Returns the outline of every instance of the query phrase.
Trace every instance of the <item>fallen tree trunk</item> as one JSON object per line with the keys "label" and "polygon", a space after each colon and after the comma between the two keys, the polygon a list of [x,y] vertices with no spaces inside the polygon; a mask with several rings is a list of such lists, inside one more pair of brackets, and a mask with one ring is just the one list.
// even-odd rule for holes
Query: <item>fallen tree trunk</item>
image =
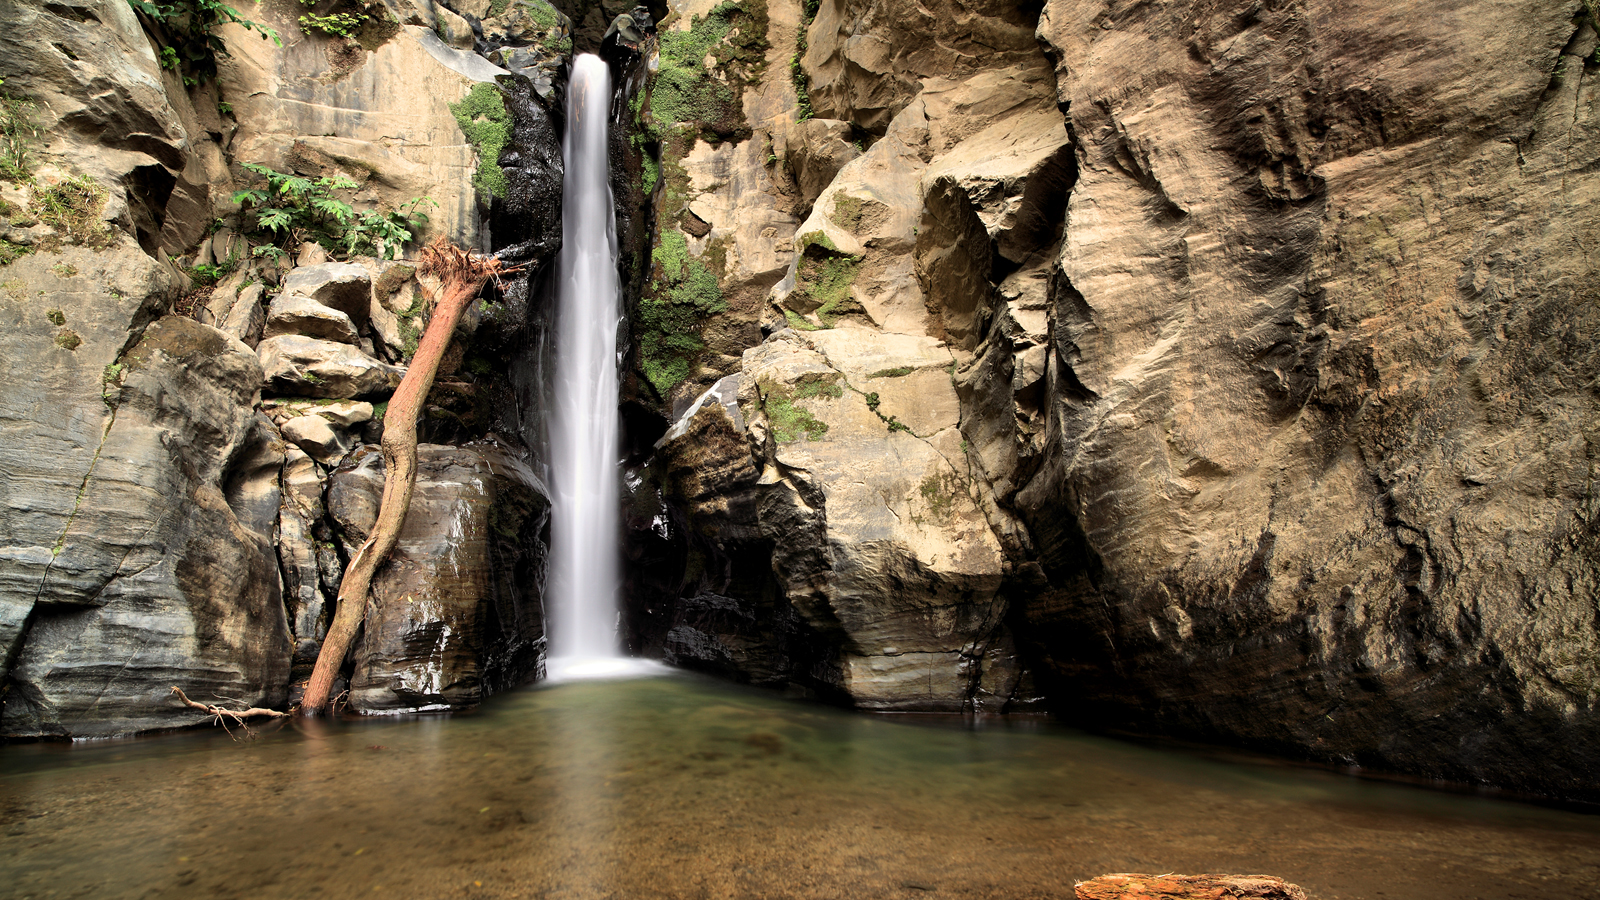
{"label": "fallen tree trunk", "polygon": [[398,541],[415,485],[417,452],[417,419],[435,378],[441,360],[461,316],[491,276],[514,271],[495,258],[477,255],[458,249],[442,238],[437,238],[422,250],[419,273],[439,278],[440,283],[431,318],[406,373],[388,404],[380,446],[385,460],[385,479],[377,519],[371,533],[350,561],[341,581],[335,615],[323,642],[299,709],[301,713],[314,713],[326,706],[336,677],[365,617],[372,578]]}

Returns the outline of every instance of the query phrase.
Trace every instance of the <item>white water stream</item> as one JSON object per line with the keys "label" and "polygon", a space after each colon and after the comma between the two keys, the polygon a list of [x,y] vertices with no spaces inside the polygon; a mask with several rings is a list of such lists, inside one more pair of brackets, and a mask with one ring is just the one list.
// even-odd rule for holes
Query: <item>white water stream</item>
{"label": "white water stream", "polygon": [[598,56],[583,53],[574,60],[568,88],[562,249],[558,261],[558,292],[551,428],[552,550],[548,580],[550,653],[547,667],[550,680],[626,675],[657,666],[622,657],[617,631],[620,573],[618,337],[622,314],[617,276],[613,200],[609,184],[608,125],[611,89],[609,68]]}

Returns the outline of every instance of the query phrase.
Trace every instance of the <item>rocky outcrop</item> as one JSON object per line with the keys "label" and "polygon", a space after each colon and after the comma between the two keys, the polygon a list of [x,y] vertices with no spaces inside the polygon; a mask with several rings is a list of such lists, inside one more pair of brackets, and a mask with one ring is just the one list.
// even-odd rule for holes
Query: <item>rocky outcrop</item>
{"label": "rocky outcrop", "polygon": [[[1594,24],[1580,2],[1518,11],[1238,4],[1155,7],[1091,3],[910,5],[888,0],[824,0],[806,31],[800,69],[816,119],[782,129],[796,212],[791,262],[770,293],[762,344],[741,357],[739,416],[674,394],[675,423],[635,496],[651,535],[672,532],[715,570],[722,531],[746,554],[768,552],[773,579],[715,591],[649,582],[678,601],[651,604],[655,633],[678,633],[670,653],[752,673],[763,640],[770,659],[788,659],[764,609],[793,609],[823,645],[791,679],[839,689],[860,705],[951,708],[986,695],[972,675],[985,646],[1010,661],[1012,692],[1034,695],[1016,657],[1038,666],[1059,709],[1075,720],[1245,744],[1291,754],[1554,793],[1592,796],[1600,633],[1595,622],[1590,484],[1596,359],[1584,343],[1595,272],[1580,249],[1597,226],[1584,168],[1593,162]],[[757,195],[735,177],[694,176],[682,230],[694,255],[700,234],[736,233],[720,208]],[[918,484],[954,480],[948,523],[926,505]],[[922,341],[945,359],[879,350]]]}
{"label": "rocky outcrop", "polygon": [[1063,3],[1048,5],[1038,30],[1056,58],[1059,94],[1081,147],[1052,309],[1047,447],[1039,470],[1017,495],[1048,584],[1025,605],[1029,640],[1075,715],[1336,760],[1558,793],[1593,796],[1597,648],[1589,494],[1596,355],[1567,337],[1587,328],[1594,269],[1574,249],[1597,224],[1580,170],[1594,156],[1592,26],[1576,2],[1517,13],[1368,6],[1335,12],[1310,4],[1185,14]]}
{"label": "rocky outcrop", "polygon": [[208,326],[170,315],[152,322],[177,287],[171,273],[126,240],[116,250],[36,253],[5,267],[3,376],[4,502],[8,526],[0,559],[0,643],[5,649],[0,731],[9,736],[103,736],[193,723],[202,716],[169,700],[170,687],[178,681],[193,695],[264,705],[282,704],[289,657],[288,635],[272,546],[275,469],[282,447],[251,410],[262,372],[251,349]]}
{"label": "rocky outcrop", "polygon": [[[541,598],[545,564],[544,545],[539,538],[548,518],[549,503],[544,485],[522,460],[493,444],[456,447],[420,444],[417,489],[398,544],[376,579],[351,682],[351,705],[362,712],[398,712],[471,706],[490,694],[529,681],[542,670],[545,641]],[[358,545],[375,522],[383,475],[382,456],[372,446],[354,455],[332,475],[330,500],[346,541]]]}

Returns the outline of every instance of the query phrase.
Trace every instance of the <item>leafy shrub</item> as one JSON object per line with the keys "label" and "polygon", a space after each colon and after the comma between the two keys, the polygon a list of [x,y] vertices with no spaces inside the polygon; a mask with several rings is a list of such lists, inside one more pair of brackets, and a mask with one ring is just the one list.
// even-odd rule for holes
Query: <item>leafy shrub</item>
{"label": "leafy shrub", "polygon": [[[282,173],[260,164],[244,164],[243,168],[264,178],[267,183],[266,189],[250,189],[237,192],[232,199],[254,214],[257,227],[272,234],[287,245],[312,240],[332,251],[348,254],[368,254],[391,260],[413,236],[413,231],[428,222],[428,216],[419,210],[423,205],[438,205],[428,197],[413,198],[396,211],[369,210],[360,212],[336,196],[335,191],[357,189],[357,183],[345,176],[311,178]],[[258,247],[255,255],[264,255]]]}
{"label": "leafy shrub", "polygon": [[239,24],[282,47],[282,42],[274,29],[242,17],[238,10],[217,0],[175,0],[168,2],[153,0],[128,0],[133,9],[160,25],[172,41],[160,49],[159,56],[162,67],[181,73],[185,85],[196,85],[216,75],[216,55],[228,53],[224,43],[213,31],[218,25]]}

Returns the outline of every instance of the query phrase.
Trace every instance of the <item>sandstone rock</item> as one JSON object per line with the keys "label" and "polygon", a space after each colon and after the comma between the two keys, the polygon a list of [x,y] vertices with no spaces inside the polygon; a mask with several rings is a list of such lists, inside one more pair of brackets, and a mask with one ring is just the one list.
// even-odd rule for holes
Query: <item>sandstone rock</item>
{"label": "sandstone rock", "polygon": [[354,263],[324,263],[319,265],[299,266],[291,270],[284,281],[281,297],[298,295],[345,314],[357,328],[364,324],[371,305],[372,283],[365,267]]}
{"label": "sandstone rock", "polygon": [[253,348],[258,346],[264,330],[266,314],[262,302],[265,287],[258,283],[243,288],[230,308],[227,317],[218,327],[226,333]]}
{"label": "sandstone rock", "polygon": [[[550,508],[541,482],[526,465],[497,445],[445,446],[424,444],[419,447],[418,482],[398,546],[376,578],[351,690],[352,706],[369,713],[470,706],[492,693],[522,684],[542,668],[544,645],[541,589],[545,549],[539,538]],[[382,456],[373,448],[355,455],[333,475],[330,500],[349,540],[366,533],[374,522],[383,476]]]}
{"label": "sandstone rock", "polygon": [[[56,346],[55,327],[39,304],[0,293],[7,317],[17,323],[0,334],[8,388],[0,398],[0,425],[9,476],[3,497],[8,525],[0,554],[0,634],[9,687],[0,710],[0,729],[9,736],[104,736],[194,723],[203,717],[168,700],[175,671],[193,698],[231,697],[262,706],[282,702],[289,646],[269,534],[256,533],[244,523],[259,524],[260,477],[273,455],[250,408],[261,370],[249,349],[216,330],[187,319],[164,317],[136,334],[175,287],[165,269],[127,242],[112,250],[33,254],[6,267],[7,280],[49,288],[67,323],[83,339],[74,351]],[[78,273],[64,280],[51,266],[69,266]]]}
{"label": "sandstone rock", "polygon": [[862,151],[855,141],[850,123],[838,120],[813,118],[791,125],[787,137],[788,153],[786,163],[793,174],[803,199],[808,204],[814,201],[834,178],[845,164],[861,155]]}
{"label": "sandstone rock", "polygon": [[322,520],[325,511],[323,499],[324,480],[317,466],[308,455],[292,446],[287,450],[281,477],[282,489],[277,550],[284,581],[284,599],[294,643],[293,657],[297,668],[305,668],[313,663],[328,623],[328,606],[320,581],[317,540],[313,527]]}
{"label": "sandstone rock", "polygon": [[[329,59],[330,40],[307,36],[280,49],[233,24],[216,28],[230,52],[218,60],[220,87],[233,104],[238,128],[230,144],[231,158],[314,175],[348,173],[363,185],[356,197],[362,208],[396,208],[416,197],[430,197],[440,205],[429,210],[430,222],[415,236],[419,244],[438,234],[470,247],[487,246],[488,238],[470,179],[476,166],[475,150],[460,132],[448,105],[463,98],[475,80],[491,80],[503,72],[481,58],[444,45],[427,24],[406,24],[373,49],[364,49],[337,68]],[[285,35],[298,34],[298,7],[264,5],[249,15]],[[412,8],[397,15],[404,22],[430,18]]]}
{"label": "sandstone rock", "polygon": [[282,436],[318,462],[326,466],[336,465],[354,446],[355,440],[344,428],[335,428],[326,418],[316,415],[305,415],[290,419],[282,425]]}
{"label": "sandstone rock", "polygon": [[349,344],[359,344],[360,336],[350,317],[344,313],[303,296],[285,292],[272,299],[266,314],[264,337],[269,338],[282,335],[300,335]]}
{"label": "sandstone rock", "polygon": [[169,83],[131,6],[118,0],[66,0],[50,4],[11,3],[0,9],[0,58],[6,59],[6,92],[33,101],[32,122],[35,132],[34,160],[52,175],[85,174],[109,191],[104,218],[129,223],[148,253],[162,247],[175,254],[194,245],[211,223],[210,181],[226,181],[225,166],[208,171],[206,156],[220,163],[220,152],[195,118],[195,110],[176,78]]}
{"label": "sandstone rock", "polygon": [[455,49],[469,51],[474,48],[475,35],[471,25],[463,18],[442,5],[434,5],[433,9],[437,22],[434,30],[447,45]]}
{"label": "sandstone rock", "polygon": [[1051,312],[1048,448],[1016,498],[1048,584],[1027,600],[1022,635],[1073,716],[1448,779],[1595,799],[1600,658],[1589,476],[1597,453],[1585,436],[1600,414],[1591,384],[1600,369],[1593,343],[1595,268],[1575,250],[1600,226],[1592,183],[1575,175],[1596,154],[1595,79],[1576,76],[1596,41],[1576,2],[1512,11],[1490,3],[1271,8],[1234,4],[1172,17],[1169,10],[1049,2],[1037,30],[1055,59],[1059,98],[1080,145]]}
{"label": "sandstone rock", "polygon": [[307,241],[301,244],[294,259],[294,267],[307,268],[325,264],[329,262],[329,255],[326,249],[316,242]]}
{"label": "sandstone rock", "polygon": [[912,371],[949,358],[933,341],[844,328],[811,336],[772,340],[746,353],[740,386],[741,407],[767,457],[760,508],[760,527],[774,544],[773,563],[789,599],[814,627],[843,632],[838,682],[856,704],[869,708],[958,710],[968,706],[977,659],[999,623],[1006,603],[996,593],[1005,570],[1000,548],[975,500],[965,471],[950,464],[957,448],[954,389],[943,369],[916,387],[931,399],[921,435],[883,410],[882,397],[866,389],[913,376],[879,372],[877,363]]}
{"label": "sandstone rock", "polygon": [[399,382],[404,370],[375,360],[351,345],[300,336],[280,336],[264,339],[257,348],[265,375],[265,384],[269,390],[279,393],[328,398],[347,398],[389,394]]}
{"label": "sandstone rock", "polygon": [[1159,875],[1116,874],[1102,876],[1074,885],[1075,895],[1079,900],[1118,900],[1138,898],[1142,900],[1245,900],[1250,897],[1265,900],[1308,900],[1305,891],[1299,887],[1272,876],[1250,875]]}

